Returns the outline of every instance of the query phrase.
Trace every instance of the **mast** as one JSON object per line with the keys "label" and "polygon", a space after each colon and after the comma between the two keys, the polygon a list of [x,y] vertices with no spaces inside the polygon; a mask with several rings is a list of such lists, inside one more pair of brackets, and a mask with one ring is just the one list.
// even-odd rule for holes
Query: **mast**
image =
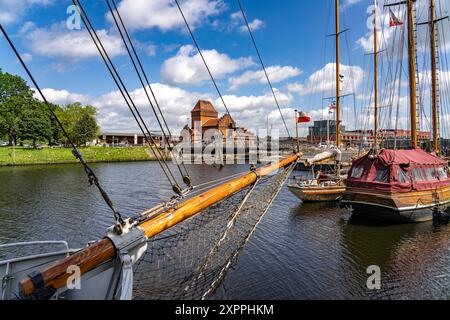
{"label": "mast", "polygon": [[377,24],[377,0],[374,0],[374,149],[378,149],[378,45]]}
{"label": "mast", "polygon": [[336,135],[337,133],[336,146],[339,148],[341,144],[341,136],[340,109],[340,53],[340,21],[339,4],[339,0],[335,0],[336,30]]}
{"label": "mast", "polygon": [[299,118],[299,114],[298,110],[295,110],[295,114],[296,128],[296,136],[297,152],[299,155],[300,151],[300,145],[299,128],[299,124],[298,122]]}
{"label": "mast", "polygon": [[417,88],[416,83],[416,70],[415,47],[414,15],[413,10],[414,0],[407,0],[408,22],[408,50],[409,60],[408,64],[409,72],[410,99],[410,105],[411,127],[411,148],[418,148],[417,129],[417,109],[416,92]]}
{"label": "mast", "polygon": [[432,103],[433,125],[433,150],[438,154],[440,153],[439,138],[438,113],[438,104],[437,81],[437,67],[436,44],[436,29],[435,0],[430,0],[430,35],[431,55],[432,77]]}

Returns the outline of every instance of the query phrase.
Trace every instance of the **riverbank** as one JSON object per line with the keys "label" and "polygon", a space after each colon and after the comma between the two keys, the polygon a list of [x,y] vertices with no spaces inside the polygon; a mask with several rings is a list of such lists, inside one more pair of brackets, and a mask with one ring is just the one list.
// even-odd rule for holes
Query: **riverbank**
{"label": "riverbank", "polygon": [[[36,149],[20,147],[0,147],[0,166],[18,166],[39,165],[62,164],[70,164],[79,162],[74,157],[70,148],[46,148]],[[130,148],[95,147],[88,147],[84,148],[80,148],[80,152],[88,163],[101,163],[124,162],[153,161],[156,160],[149,149],[144,147]]]}

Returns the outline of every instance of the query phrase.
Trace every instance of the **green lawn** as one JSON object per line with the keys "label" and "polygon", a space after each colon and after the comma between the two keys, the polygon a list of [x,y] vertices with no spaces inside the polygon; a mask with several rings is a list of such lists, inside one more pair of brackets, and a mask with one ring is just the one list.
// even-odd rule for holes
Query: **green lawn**
{"label": "green lawn", "polygon": [[[0,166],[17,165],[38,165],[47,164],[70,163],[76,163],[77,161],[73,156],[70,148],[49,148],[35,149],[19,147],[14,148],[10,147],[0,147]],[[87,162],[111,162],[144,161],[150,161],[155,159],[147,153],[149,149],[144,147],[134,148],[91,147],[86,148],[80,148],[80,152]]]}

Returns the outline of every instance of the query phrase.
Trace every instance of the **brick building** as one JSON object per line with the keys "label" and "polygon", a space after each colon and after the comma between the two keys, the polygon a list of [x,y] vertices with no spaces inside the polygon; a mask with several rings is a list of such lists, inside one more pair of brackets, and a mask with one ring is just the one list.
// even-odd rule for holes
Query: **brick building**
{"label": "brick building", "polygon": [[225,136],[227,130],[231,130],[235,131],[237,128],[236,124],[232,117],[228,113],[220,118],[218,113],[212,103],[208,101],[201,100],[197,102],[194,108],[191,112],[191,116],[192,120],[191,128],[202,132],[202,137],[206,131],[213,129],[218,130]]}

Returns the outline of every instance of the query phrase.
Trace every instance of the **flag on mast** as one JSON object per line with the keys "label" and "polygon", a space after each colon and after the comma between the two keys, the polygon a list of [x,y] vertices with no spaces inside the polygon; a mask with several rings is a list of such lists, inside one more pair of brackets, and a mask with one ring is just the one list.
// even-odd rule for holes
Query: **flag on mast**
{"label": "flag on mast", "polygon": [[329,107],[329,113],[332,114],[333,112],[333,111],[337,110],[336,102],[334,100],[331,105]]}
{"label": "flag on mast", "polygon": [[404,21],[403,23],[394,13],[391,9],[389,9],[390,13],[390,27],[393,27],[400,26],[404,25]]}
{"label": "flag on mast", "polygon": [[299,115],[297,119],[297,123],[307,123],[311,122],[311,117],[306,114],[306,113],[302,111],[303,112],[299,112]]}

